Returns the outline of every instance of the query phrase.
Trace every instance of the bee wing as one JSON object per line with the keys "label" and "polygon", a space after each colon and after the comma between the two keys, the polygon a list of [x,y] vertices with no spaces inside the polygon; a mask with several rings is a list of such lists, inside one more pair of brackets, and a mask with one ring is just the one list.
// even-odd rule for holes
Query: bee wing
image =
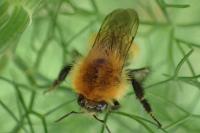
{"label": "bee wing", "polygon": [[92,48],[103,49],[108,55],[108,52],[115,53],[121,57],[119,58],[125,59],[128,53],[129,49],[136,34],[138,27],[139,23],[139,19],[137,14],[135,10],[131,9],[117,9],[110,13],[105,19],[98,33],[95,41]]}

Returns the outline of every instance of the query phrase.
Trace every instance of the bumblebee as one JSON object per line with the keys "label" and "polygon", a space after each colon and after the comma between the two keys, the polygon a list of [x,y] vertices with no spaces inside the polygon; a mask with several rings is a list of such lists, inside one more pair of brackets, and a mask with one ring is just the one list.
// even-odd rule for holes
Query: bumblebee
{"label": "bumblebee", "polygon": [[[63,81],[64,81],[69,72],[72,73],[72,77],[73,87],[75,91],[78,95],[77,101],[80,106],[89,112],[95,113],[102,112],[106,110],[115,110],[119,108],[121,104],[117,101],[125,94],[128,84],[132,84],[135,94],[138,99],[145,109],[156,122],[160,128],[161,126],[160,122],[156,119],[152,113],[152,110],[149,103],[144,97],[144,91],[141,84],[144,79],[148,73],[148,68],[143,68],[134,70],[126,69],[126,65],[129,55],[131,46],[132,46],[139,24],[139,19],[136,11],[132,9],[117,9],[108,14],[104,20],[93,44],[91,48],[86,56],[78,60],[73,66],[69,65],[65,66],[61,71],[56,79],[53,84],[53,89],[57,86]],[[72,113],[78,113],[73,111],[58,120],[60,120],[65,117]]]}

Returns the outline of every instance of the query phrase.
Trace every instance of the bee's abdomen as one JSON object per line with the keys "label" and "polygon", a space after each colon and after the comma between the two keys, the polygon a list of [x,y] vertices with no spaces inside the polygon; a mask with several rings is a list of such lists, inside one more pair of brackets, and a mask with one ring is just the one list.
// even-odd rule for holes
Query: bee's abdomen
{"label": "bee's abdomen", "polygon": [[116,70],[112,64],[112,63],[107,60],[103,58],[99,58],[90,62],[86,68],[86,70],[82,77],[84,82],[88,88],[93,89],[106,89],[110,86],[117,85],[117,84],[119,81],[119,74],[118,70]]}
{"label": "bee's abdomen", "polygon": [[99,57],[97,58],[87,59],[82,61],[74,77],[74,86],[77,92],[83,95],[87,98],[91,100],[97,101],[113,99],[117,98],[120,94],[122,89],[122,80],[121,67],[114,62],[108,58],[105,58]]}

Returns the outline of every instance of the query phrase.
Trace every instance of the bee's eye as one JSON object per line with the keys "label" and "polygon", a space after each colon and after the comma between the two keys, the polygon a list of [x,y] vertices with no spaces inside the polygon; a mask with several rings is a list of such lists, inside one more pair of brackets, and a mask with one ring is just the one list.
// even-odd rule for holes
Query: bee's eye
{"label": "bee's eye", "polygon": [[79,101],[79,104],[82,108],[85,104],[85,100],[83,99]]}
{"label": "bee's eye", "polygon": [[83,95],[79,95],[79,96],[77,101],[80,106],[83,107],[85,106],[85,97],[84,99]]}

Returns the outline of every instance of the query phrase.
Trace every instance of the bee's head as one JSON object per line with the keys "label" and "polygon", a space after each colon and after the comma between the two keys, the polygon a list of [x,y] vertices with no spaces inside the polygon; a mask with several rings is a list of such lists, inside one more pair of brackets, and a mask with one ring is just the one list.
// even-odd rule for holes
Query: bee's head
{"label": "bee's head", "polygon": [[100,101],[96,102],[98,101],[93,101],[88,99],[83,96],[84,95],[79,94],[78,100],[77,101],[80,106],[90,112],[101,112],[105,110],[106,110],[106,109],[108,105],[105,101]]}

